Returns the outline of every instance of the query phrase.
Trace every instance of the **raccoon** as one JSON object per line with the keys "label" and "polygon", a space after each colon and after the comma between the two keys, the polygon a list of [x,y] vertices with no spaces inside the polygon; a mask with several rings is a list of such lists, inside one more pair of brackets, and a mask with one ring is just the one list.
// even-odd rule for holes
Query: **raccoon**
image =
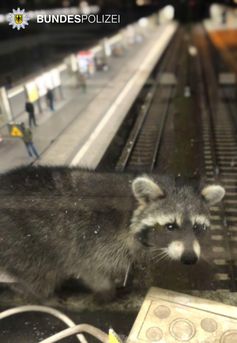
{"label": "raccoon", "polygon": [[114,280],[119,276],[123,277],[130,265],[143,259],[158,257],[161,253],[166,255],[172,260],[176,260],[186,264],[194,264],[199,260],[201,253],[200,237],[210,227],[209,214],[209,206],[218,203],[223,197],[226,191],[219,185],[208,185],[199,190],[187,185],[177,185],[174,178],[143,175],[139,176],[124,174],[92,172],[76,168],[62,167],[22,167],[0,176],[0,272],[12,277],[16,282],[17,290],[28,296],[43,299],[49,297],[64,280],[71,278],[80,278],[94,292],[102,298],[111,299],[115,296],[116,289]]}

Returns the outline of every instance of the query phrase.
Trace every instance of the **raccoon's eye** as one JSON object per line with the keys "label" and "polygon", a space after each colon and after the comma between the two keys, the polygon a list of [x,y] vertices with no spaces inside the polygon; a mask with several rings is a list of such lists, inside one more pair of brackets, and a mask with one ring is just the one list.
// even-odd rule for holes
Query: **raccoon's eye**
{"label": "raccoon's eye", "polygon": [[201,224],[195,223],[193,227],[194,232],[197,234],[199,234],[203,232],[207,231],[207,225],[203,224]]}
{"label": "raccoon's eye", "polygon": [[172,231],[178,228],[178,226],[175,222],[173,223],[167,223],[165,226],[166,229],[170,231]]}

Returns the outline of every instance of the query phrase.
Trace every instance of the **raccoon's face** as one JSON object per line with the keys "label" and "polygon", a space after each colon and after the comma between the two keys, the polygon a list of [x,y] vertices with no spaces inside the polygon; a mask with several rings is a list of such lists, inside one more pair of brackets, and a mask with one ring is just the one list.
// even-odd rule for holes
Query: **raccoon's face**
{"label": "raccoon's face", "polygon": [[198,192],[188,186],[178,187],[168,182],[159,185],[150,178],[146,176],[136,178],[133,182],[132,187],[134,195],[139,202],[139,206],[134,213],[131,224],[131,229],[135,238],[139,243],[154,259],[159,260],[168,257],[173,260],[177,260],[185,264],[195,264],[199,260],[201,253],[201,242],[210,225],[209,214],[209,206],[216,204],[222,199],[225,193],[224,188],[218,185],[213,185],[207,186]]}

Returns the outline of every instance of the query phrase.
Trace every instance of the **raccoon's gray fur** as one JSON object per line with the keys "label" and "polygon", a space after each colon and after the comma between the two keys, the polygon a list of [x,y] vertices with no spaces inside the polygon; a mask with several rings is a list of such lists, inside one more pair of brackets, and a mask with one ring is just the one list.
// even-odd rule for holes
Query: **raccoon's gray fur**
{"label": "raccoon's gray fur", "polygon": [[172,259],[180,260],[185,263],[195,263],[200,255],[199,234],[209,226],[209,215],[208,206],[221,200],[224,195],[224,189],[217,185],[205,187],[200,191],[187,186],[176,186],[175,181],[168,178],[155,178],[157,183],[147,176],[136,177],[132,175],[100,173],[85,171],[76,168],[52,167],[23,167],[0,176],[0,271],[12,276],[25,293],[36,295],[41,298],[48,297],[61,282],[72,277],[81,278],[94,292],[115,294],[114,278],[125,275],[128,266],[136,260],[146,257],[158,256],[158,252],[166,254]]}

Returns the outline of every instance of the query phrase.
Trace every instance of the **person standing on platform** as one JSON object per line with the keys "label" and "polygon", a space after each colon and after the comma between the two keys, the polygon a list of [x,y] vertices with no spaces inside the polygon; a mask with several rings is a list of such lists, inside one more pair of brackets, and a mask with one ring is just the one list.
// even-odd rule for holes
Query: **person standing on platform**
{"label": "person standing on platform", "polygon": [[78,79],[79,87],[82,89],[83,93],[86,93],[87,88],[86,79],[85,75],[83,73],[79,72],[78,75]]}
{"label": "person standing on platform", "polygon": [[30,129],[32,126],[32,122],[36,128],[37,125],[35,116],[35,112],[33,103],[28,99],[25,105],[25,109],[28,114],[29,124]]}
{"label": "person standing on platform", "polygon": [[26,128],[24,123],[21,124],[22,139],[26,147],[28,153],[30,157],[36,156],[34,157],[39,158],[39,155],[34,145],[33,141],[33,137],[32,132],[30,128]]}
{"label": "person standing on platform", "polygon": [[48,105],[51,111],[55,111],[54,104],[54,95],[52,90],[50,89],[48,89],[46,95],[46,100],[47,98]]}

